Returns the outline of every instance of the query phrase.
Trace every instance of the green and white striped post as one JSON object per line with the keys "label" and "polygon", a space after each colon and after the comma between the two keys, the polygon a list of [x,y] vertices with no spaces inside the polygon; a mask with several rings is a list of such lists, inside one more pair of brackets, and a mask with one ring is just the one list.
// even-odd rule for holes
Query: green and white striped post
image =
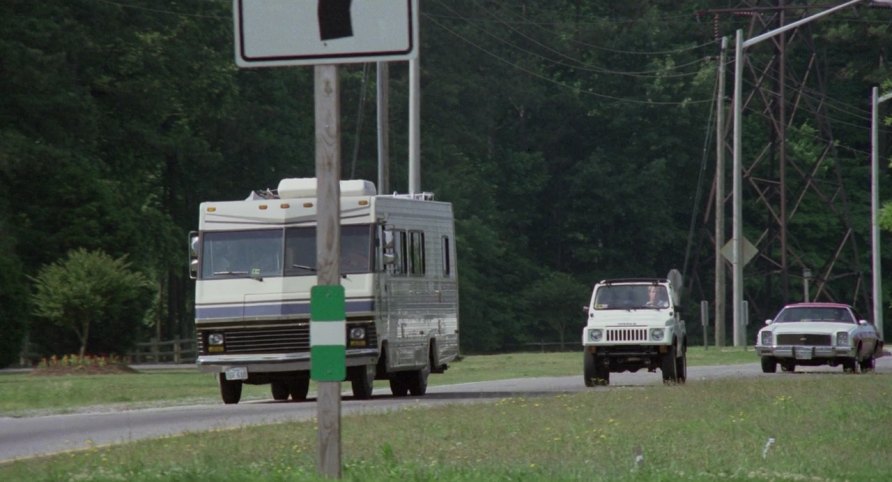
{"label": "green and white striped post", "polygon": [[318,382],[340,382],[346,378],[346,368],[345,364],[346,354],[345,288],[340,285],[315,285],[311,289],[310,340],[311,364],[311,378]]}

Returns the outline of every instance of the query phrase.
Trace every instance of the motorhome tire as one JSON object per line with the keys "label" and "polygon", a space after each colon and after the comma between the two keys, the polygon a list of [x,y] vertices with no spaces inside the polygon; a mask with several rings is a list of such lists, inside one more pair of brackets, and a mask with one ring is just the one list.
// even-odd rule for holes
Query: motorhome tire
{"label": "motorhome tire", "polygon": [[397,373],[393,373],[390,375],[389,382],[392,395],[396,397],[403,397],[407,395],[409,388],[405,377],[403,373],[399,372]]}
{"label": "motorhome tire", "polygon": [[272,381],[271,384],[271,392],[274,400],[281,401],[287,400],[289,396],[289,391],[286,382],[280,381]]}
{"label": "motorhome tire", "polygon": [[425,395],[428,383],[428,379],[430,372],[430,366],[426,365],[424,368],[415,371],[407,372],[407,383],[410,394],[414,396],[420,396]]}
{"label": "motorhome tire", "polygon": [[287,382],[288,391],[293,401],[304,401],[307,397],[309,386],[309,376],[303,375],[304,376],[299,376]]}
{"label": "motorhome tire", "polygon": [[360,366],[350,368],[350,378],[353,396],[357,399],[366,400],[372,398],[373,388],[373,384],[376,372],[376,367],[373,363],[372,365]]}

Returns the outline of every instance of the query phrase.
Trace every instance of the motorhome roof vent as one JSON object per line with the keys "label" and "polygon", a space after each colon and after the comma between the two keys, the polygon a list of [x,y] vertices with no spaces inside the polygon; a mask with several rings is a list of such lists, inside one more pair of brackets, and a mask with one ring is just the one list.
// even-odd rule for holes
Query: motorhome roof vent
{"label": "motorhome roof vent", "polygon": [[[317,185],[316,178],[287,178],[281,180],[277,190],[279,197],[283,199],[294,198],[312,198],[316,197],[317,193],[316,189]],[[374,184],[369,180],[340,180],[340,187],[341,196],[371,196],[376,194],[376,189]]]}

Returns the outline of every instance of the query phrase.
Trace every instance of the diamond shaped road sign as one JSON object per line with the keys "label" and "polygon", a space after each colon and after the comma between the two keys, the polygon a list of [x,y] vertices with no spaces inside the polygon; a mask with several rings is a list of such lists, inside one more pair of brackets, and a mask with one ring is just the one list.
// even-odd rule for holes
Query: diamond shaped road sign
{"label": "diamond shaped road sign", "polygon": [[[744,266],[749,263],[754,256],[758,254],[758,250],[749,240],[744,237],[742,240],[742,250],[741,257],[742,265]],[[721,249],[721,253],[726,260],[733,263],[733,240],[729,240]]]}
{"label": "diamond shaped road sign", "polygon": [[419,40],[418,29],[418,0],[233,0],[236,64],[243,68],[411,60],[417,56]]}

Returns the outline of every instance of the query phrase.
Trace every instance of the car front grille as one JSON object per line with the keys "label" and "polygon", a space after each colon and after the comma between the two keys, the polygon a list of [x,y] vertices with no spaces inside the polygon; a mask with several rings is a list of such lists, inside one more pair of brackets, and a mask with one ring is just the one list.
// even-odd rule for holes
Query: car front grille
{"label": "car front grille", "polygon": [[647,328],[611,328],[606,331],[606,341],[611,342],[630,342],[647,341]]}
{"label": "car front grille", "polygon": [[832,344],[831,335],[821,334],[780,334],[777,338],[777,345],[796,345],[819,346],[831,346]]}

